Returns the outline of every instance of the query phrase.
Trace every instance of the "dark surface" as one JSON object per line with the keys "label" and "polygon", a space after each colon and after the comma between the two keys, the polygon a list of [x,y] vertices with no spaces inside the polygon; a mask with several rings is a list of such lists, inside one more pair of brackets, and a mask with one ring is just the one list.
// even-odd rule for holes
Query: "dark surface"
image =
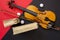
{"label": "dark surface", "polygon": [[[14,36],[11,28],[10,30],[5,36],[3,39],[4,40],[60,40],[60,31],[58,31],[51,29],[47,30],[43,29],[40,27],[36,30],[35,30],[27,32],[21,34],[15,35]],[[25,20],[25,23],[29,23],[29,22]]]}
{"label": "dark surface", "polygon": [[4,40],[60,40],[60,31],[52,30],[53,29],[47,30],[45,30],[41,28],[37,29],[39,30],[36,30],[28,32],[21,34],[20,34],[13,36],[12,30],[9,31],[3,39]]}
{"label": "dark surface", "polygon": [[[46,30],[40,27],[36,30],[32,31],[21,34],[13,36],[12,29],[7,33],[3,39],[4,40],[60,40],[60,31],[57,31],[52,29]],[[33,4],[39,8],[39,10],[51,10],[55,12],[57,17],[57,19],[56,26],[60,27],[60,0],[34,0],[32,4]],[[44,7],[42,8],[39,7],[39,4],[42,3],[44,4]],[[25,23],[30,23],[26,21],[25,21]]]}

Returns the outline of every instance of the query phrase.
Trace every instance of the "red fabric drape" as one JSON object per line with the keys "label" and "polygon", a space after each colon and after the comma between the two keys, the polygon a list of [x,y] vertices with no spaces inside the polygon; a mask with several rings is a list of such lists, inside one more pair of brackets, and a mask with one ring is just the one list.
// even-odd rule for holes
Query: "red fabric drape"
{"label": "red fabric drape", "polygon": [[[6,19],[16,18],[16,17],[19,17],[17,15],[18,12],[22,13],[22,11],[15,8],[14,9],[11,9],[9,8],[8,3],[10,0],[0,0],[0,9],[3,9],[3,10],[8,10],[9,12],[5,12],[5,11],[0,11],[0,40],[2,40],[2,39],[4,36],[8,31],[10,29],[10,27],[4,28],[4,25],[3,25],[3,20],[6,20]],[[15,0],[15,2],[18,5],[22,6],[21,6],[26,8],[32,2],[32,0]],[[13,12],[13,14],[12,13],[9,13],[9,12]],[[15,15],[14,15],[15,14]]]}

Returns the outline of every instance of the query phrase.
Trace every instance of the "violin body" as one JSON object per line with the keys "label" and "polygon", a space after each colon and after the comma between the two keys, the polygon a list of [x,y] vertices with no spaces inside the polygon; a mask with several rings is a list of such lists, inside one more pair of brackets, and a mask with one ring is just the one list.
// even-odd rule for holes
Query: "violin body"
{"label": "violin body", "polygon": [[[26,19],[34,22],[38,22],[40,26],[46,29],[47,29],[48,25],[51,21],[54,22],[56,21],[56,17],[55,13],[49,10],[46,10],[43,12],[39,10],[38,9],[36,6],[32,5],[28,6],[27,9],[28,9],[38,14],[36,15],[38,16],[34,16],[28,13],[29,12],[24,12],[24,15]],[[47,17],[49,20],[46,20]]]}

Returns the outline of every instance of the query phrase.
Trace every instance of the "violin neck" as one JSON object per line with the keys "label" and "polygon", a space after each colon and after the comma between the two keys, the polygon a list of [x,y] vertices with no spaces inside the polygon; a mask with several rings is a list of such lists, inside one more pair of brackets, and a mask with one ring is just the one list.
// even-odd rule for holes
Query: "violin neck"
{"label": "violin neck", "polygon": [[22,7],[15,4],[12,4],[13,6],[19,9],[29,13],[30,14],[34,16],[38,16],[36,15],[38,14],[28,9]]}

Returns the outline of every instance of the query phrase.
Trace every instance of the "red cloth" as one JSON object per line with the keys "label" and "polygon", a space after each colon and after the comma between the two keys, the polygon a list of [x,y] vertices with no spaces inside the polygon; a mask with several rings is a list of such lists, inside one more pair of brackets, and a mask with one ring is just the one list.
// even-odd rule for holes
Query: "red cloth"
{"label": "red cloth", "polygon": [[[13,12],[13,14],[8,12],[2,11],[0,11],[0,40],[2,40],[2,39],[6,33],[7,33],[10,28],[11,27],[4,28],[3,21],[4,20],[14,18],[18,17],[16,13],[18,13],[18,12],[22,13],[22,11],[15,8],[16,9],[10,9],[8,5],[8,2],[11,0],[0,0],[0,8],[4,10],[9,10],[7,11]],[[16,4],[26,8],[32,1],[33,0],[16,0],[16,2],[15,0]],[[16,15],[13,15],[14,14]]]}

